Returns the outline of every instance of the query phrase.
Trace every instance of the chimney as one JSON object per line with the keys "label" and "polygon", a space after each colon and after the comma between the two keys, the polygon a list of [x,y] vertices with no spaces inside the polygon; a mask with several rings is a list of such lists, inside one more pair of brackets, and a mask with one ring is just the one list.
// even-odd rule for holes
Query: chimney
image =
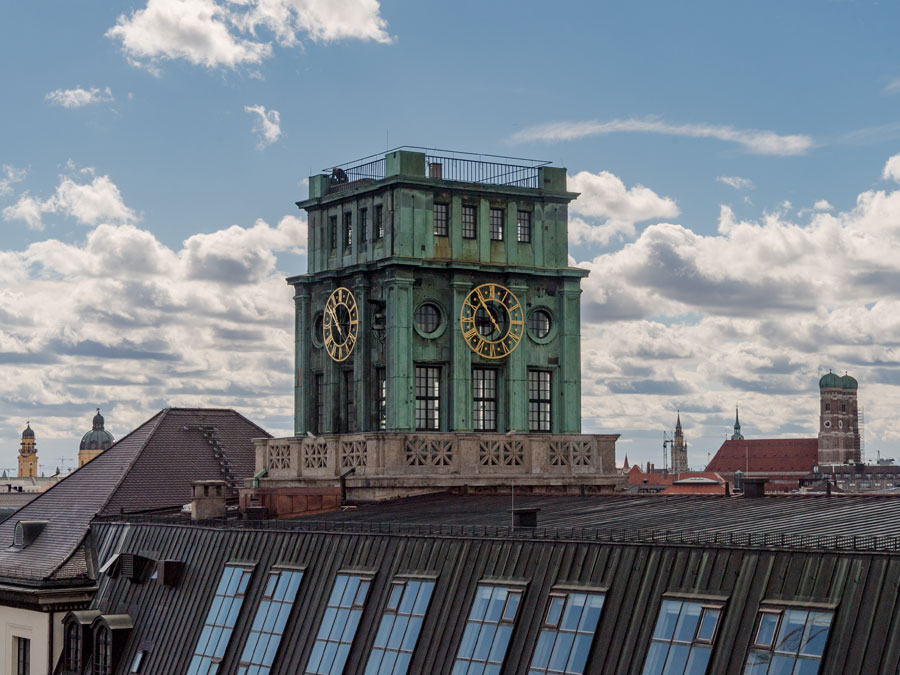
{"label": "chimney", "polygon": [[743,480],[743,494],[744,498],[761,498],[765,496],[765,484],[769,479],[766,477],[745,478]]}
{"label": "chimney", "polygon": [[514,528],[536,528],[538,524],[538,513],[540,509],[534,508],[520,508],[516,509],[512,509]]}
{"label": "chimney", "polygon": [[227,483],[222,480],[202,480],[192,482],[191,520],[200,520],[224,518],[226,513],[226,493]]}

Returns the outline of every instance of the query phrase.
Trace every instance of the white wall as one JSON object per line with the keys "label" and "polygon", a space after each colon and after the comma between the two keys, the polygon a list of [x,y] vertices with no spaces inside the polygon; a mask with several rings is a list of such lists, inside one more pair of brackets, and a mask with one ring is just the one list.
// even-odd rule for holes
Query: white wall
{"label": "white wall", "polygon": [[[58,612],[53,614],[9,607],[0,605],[0,675],[16,675],[16,637],[22,637],[30,640],[31,660],[31,675],[48,675],[59,656],[62,648],[62,620],[64,613]],[[54,626],[53,658],[48,658],[49,642],[48,632],[51,616]]]}

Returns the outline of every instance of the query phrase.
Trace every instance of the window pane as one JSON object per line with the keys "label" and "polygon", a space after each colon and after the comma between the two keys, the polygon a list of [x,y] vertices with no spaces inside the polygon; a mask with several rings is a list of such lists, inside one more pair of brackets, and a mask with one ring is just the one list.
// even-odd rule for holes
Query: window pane
{"label": "window pane", "polygon": [[643,675],[661,675],[665,663],[669,648],[669,644],[664,642],[651,641],[650,647],[643,671]]}
{"label": "window pane", "polygon": [[[511,598],[520,594],[518,590],[511,591],[503,587],[486,584],[478,585],[475,597],[457,655],[453,672],[497,672],[505,657],[512,631],[519,598]],[[466,668],[462,670],[462,664],[466,664]]]}
{"label": "window pane", "polygon": [[253,571],[244,567],[233,565],[226,565],[220,578],[215,595],[211,603],[195,649],[189,672],[207,672],[203,665],[212,657],[222,657],[230,640],[233,628],[241,609],[244,595]]}
{"label": "window pane", "polygon": [[544,668],[548,665],[550,656],[552,652],[557,632],[545,629],[541,632],[536,646],[534,655],[531,664],[532,668]]}
{"label": "window pane", "polygon": [[795,663],[795,657],[786,655],[774,654],[768,672],[771,675],[792,675]]}
{"label": "window pane", "polygon": [[552,595],[546,621],[547,624],[554,626],[558,625],[565,602],[565,597],[553,596]]}
{"label": "window pane", "polygon": [[680,612],[682,603],[679,601],[667,600],[663,600],[653,637],[661,639],[670,640],[673,636]]}
{"label": "window pane", "polygon": [[799,649],[804,630],[808,612],[800,610],[785,610],[775,647],[776,651],[792,652],[796,653]]}
{"label": "window pane", "polygon": [[673,639],[682,642],[692,642],[696,632],[702,610],[702,606],[696,603],[689,602],[684,603],[678,624],[677,625]]}
{"label": "window pane", "polygon": [[667,661],[663,671],[663,675],[681,675],[684,671],[687,660],[690,650],[690,646],[676,643],[673,643],[670,648]]}
{"label": "window pane", "polygon": [[310,659],[305,670],[306,673],[338,673],[342,672],[362,614],[361,608],[365,601],[369,588],[369,580],[355,575],[338,575],[335,580]]}
{"label": "window pane", "polygon": [[711,655],[711,648],[703,645],[695,645],[692,649],[686,666],[684,671],[685,675],[705,675],[709,659]]}
{"label": "window pane", "polygon": [[566,673],[583,673],[590,652],[590,648],[593,641],[593,635],[577,634],[571,649],[571,653],[569,661],[566,667]]}
{"label": "window pane", "polygon": [[707,641],[711,641],[714,635],[720,612],[718,609],[706,608],[704,611],[700,626],[697,635],[697,639]]}
{"label": "window pane", "polygon": [[778,614],[770,613],[760,613],[758,632],[757,630],[756,644],[763,646],[770,646],[773,644],[775,631],[777,627],[779,616]]}
{"label": "window pane", "polygon": [[811,612],[807,623],[803,641],[800,650],[801,654],[816,656],[822,656],[828,636],[832,617],[831,613]]}

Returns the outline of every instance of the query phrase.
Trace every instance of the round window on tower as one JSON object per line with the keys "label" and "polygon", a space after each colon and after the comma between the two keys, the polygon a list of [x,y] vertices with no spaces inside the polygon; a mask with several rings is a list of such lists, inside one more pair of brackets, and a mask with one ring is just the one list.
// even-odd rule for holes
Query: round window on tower
{"label": "round window on tower", "polygon": [[827,429],[831,427],[831,421],[829,420],[825,420],[824,423],[824,427]]}
{"label": "round window on tower", "polygon": [[421,336],[427,338],[435,338],[440,336],[444,331],[443,311],[439,305],[432,301],[427,301],[420,304],[416,309],[414,313],[414,322],[417,333]]}
{"label": "round window on tower", "polygon": [[315,315],[313,321],[312,340],[314,345],[321,348],[323,345],[323,314],[320,312]]}
{"label": "round window on tower", "polygon": [[538,307],[531,310],[526,319],[529,338],[533,341],[540,344],[544,344],[548,343],[555,337],[556,329],[554,318],[549,309],[544,307]]}
{"label": "round window on tower", "polygon": [[842,426],[842,420],[839,420],[839,428],[842,428],[843,424]]}

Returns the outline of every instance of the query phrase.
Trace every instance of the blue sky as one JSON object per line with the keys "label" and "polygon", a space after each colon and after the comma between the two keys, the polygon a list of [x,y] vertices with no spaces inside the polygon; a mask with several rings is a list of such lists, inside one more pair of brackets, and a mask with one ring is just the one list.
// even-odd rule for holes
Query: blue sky
{"label": "blue sky", "polygon": [[897,3],[848,2],[437,3],[298,0],[143,0],[115,6],[74,1],[0,4],[0,87],[0,375],[0,466],[12,467],[23,422],[31,419],[47,472],[70,456],[98,404],[118,437],[164,405],[224,405],[237,408],[276,434],[290,430],[290,295],[282,277],[305,270],[303,217],[292,204],[306,195],[302,179],[321,168],[403,144],[540,158],[568,167],[572,184],[583,194],[570,213],[570,250],[575,263],[592,269],[584,292],[585,429],[621,432],[620,459],[659,461],[662,429],[671,429],[680,407],[695,467],[717,448],[739,403],[747,436],[815,435],[818,376],[830,367],[859,377],[870,454],[900,450],[900,433],[891,422],[900,399],[899,264],[890,254],[900,240],[900,57]]}

